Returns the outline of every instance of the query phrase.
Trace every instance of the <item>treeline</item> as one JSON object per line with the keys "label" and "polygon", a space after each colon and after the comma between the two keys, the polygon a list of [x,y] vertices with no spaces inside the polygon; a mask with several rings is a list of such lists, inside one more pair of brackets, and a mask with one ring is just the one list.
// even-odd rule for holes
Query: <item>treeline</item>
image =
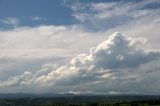
{"label": "treeline", "polygon": [[107,99],[99,97],[101,99],[97,99],[93,97],[87,97],[89,98],[83,97],[85,98],[79,97],[81,98],[77,97],[76,98],[74,97],[60,97],[55,98],[25,98],[17,99],[19,98],[7,99],[0,99],[0,106],[160,106],[160,99],[152,100],[142,100],[136,101],[124,100],[123,98],[119,97],[118,98],[120,99],[114,100],[112,99],[114,98],[109,99],[109,98]]}
{"label": "treeline", "polygon": [[28,104],[22,104],[8,103],[2,103],[4,104],[0,104],[2,106],[160,106],[160,104],[158,103],[151,104],[149,103],[46,103],[36,104],[38,103],[34,104],[36,103]]}

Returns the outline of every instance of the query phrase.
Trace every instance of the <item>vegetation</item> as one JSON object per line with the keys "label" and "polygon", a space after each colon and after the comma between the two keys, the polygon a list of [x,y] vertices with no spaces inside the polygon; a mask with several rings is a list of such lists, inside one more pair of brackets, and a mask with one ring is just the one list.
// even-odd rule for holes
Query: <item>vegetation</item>
{"label": "vegetation", "polygon": [[138,97],[134,96],[99,96],[68,96],[64,97],[48,97],[28,98],[6,98],[0,99],[0,106],[160,106],[160,98],[158,97],[153,99],[145,96],[141,97],[137,96]]}

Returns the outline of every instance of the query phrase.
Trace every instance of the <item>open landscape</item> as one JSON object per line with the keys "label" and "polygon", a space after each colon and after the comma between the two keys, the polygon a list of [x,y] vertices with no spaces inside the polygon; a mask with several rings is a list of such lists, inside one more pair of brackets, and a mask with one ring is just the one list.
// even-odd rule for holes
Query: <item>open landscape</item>
{"label": "open landscape", "polygon": [[[48,94],[42,95],[34,94],[3,94],[3,97],[1,93],[0,106],[160,106],[160,96],[142,95],[82,95],[66,94],[62,95]],[[8,96],[10,95],[10,97]]]}

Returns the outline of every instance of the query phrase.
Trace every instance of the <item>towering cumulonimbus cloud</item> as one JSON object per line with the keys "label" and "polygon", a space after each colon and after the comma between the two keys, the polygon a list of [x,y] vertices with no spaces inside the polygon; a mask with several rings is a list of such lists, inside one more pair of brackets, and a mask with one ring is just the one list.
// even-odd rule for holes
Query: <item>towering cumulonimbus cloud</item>
{"label": "towering cumulonimbus cloud", "polygon": [[50,91],[58,93],[66,93],[68,92],[81,93],[132,93],[153,94],[160,93],[160,77],[159,79],[160,71],[160,65],[159,67],[160,59],[160,52],[150,51],[146,51],[143,49],[139,48],[140,41],[137,41],[132,38],[128,38],[122,35],[117,31],[108,37],[108,39],[101,43],[96,47],[92,47],[89,54],[82,54],[75,57],[67,64],[63,66],[60,66],[52,64],[45,65],[38,71],[36,73],[26,72],[21,75],[14,76],[9,78],[5,81],[0,81],[0,88],[6,88],[11,91],[15,91],[32,92],[37,88],[36,92],[45,92]]}

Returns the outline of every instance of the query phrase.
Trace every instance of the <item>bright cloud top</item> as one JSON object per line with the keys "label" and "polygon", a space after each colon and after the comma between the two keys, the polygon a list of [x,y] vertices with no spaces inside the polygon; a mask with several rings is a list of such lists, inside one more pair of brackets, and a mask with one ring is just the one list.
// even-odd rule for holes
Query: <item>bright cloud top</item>
{"label": "bright cloud top", "polygon": [[160,89],[160,83],[159,79],[160,71],[159,73],[160,67],[159,65],[160,61],[160,53],[153,51],[146,51],[140,48],[140,40],[136,40],[133,38],[129,38],[124,36],[117,32],[116,32],[108,37],[108,39],[101,43],[97,46],[91,48],[89,54],[82,54],[75,57],[71,59],[69,63],[63,66],[53,64],[49,64],[43,65],[41,69],[35,72],[26,71],[23,74],[10,77],[6,80],[0,82],[0,91],[7,90],[11,92],[17,92],[21,91],[26,92],[30,92],[35,90],[35,92],[46,92],[65,93],[69,92],[82,93],[101,93],[105,94],[112,93],[130,93],[151,94],[155,94],[159,93]]}

